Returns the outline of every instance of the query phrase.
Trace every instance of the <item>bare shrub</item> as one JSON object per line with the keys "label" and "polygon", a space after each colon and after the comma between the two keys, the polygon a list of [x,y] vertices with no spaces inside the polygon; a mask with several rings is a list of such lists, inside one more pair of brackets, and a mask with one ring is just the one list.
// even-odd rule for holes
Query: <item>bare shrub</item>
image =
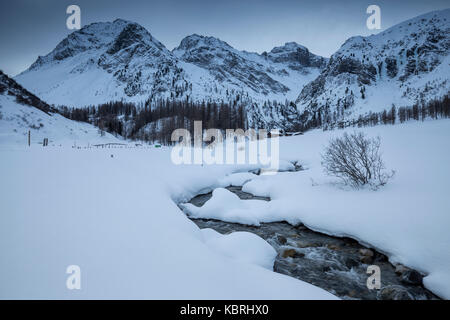
{"label": "bare shrub", "polygon": [[327,174],[341,178],[346,185],[350,185],[354,187],[360,187],[368,184],[375,188],[386,184],[389,179],[394,175],[394,171],[386,172],[384,163],[381,158],[380,147],[381,142],[380,137],[372,138],[367,138],[363,132],[356,132],[350,134],[346,133],[341,137],[331,139],[329,144],[322,155],[322,164]]}

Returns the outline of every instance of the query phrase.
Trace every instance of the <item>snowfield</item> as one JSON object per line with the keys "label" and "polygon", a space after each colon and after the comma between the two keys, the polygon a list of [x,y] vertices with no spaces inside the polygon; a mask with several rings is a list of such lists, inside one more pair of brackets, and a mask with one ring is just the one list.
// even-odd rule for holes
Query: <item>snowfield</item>
{"label": "snowfield", "polygon": [[[214,189],[213,198],[192,215],[253,224],[270,221],[303,222],[312,229],[335,235],[350,236],[387,254],[391,260],[416,269],[427,275],[424,279],[425,286],[441,297],[450,299],[450,233],[450,200],[447,194],[450,186],[448,135],[450,128],[450,120],[414,122],[393,126],[380,126],[361,129],[371,136],[380,135],[387,167],[396,170],[395,178],[379,190],[350,190],[342,187],[331,178],[324,175],[320,163],[320,153],[330,137],[342,134],[342,130],[324,132],[317,130],[298,136],[280,139],[282,163],[298,160],[306,170],[297,172],[283,172],[270,176],[257,176],[246,172],[252,166],[212,165],[172,165],[170,148],[94,149],[74,149],[71,144],[60,147],[11,147],[4,144],[0,145],[0,191],[1,195],[0,210],[0,298],[71,298],[228,299],[335,299],[332,294],[306,283],[271,271],[276,252],[263,239],[245,232],[221,235],[210,229],[200,230],[175,204],[185,202],[198,193]],[[244,185],[244,191],[271,198],[270,202],[262,204],[241,200],[222,187],[232,185]],[[66,285],[66,267],[77,264],[81,269],[81,290],[67,290]],[[82,147],[87,145],[87,139],[76,143]]]}
{"label": "snowfield", "polygon": [[[190,197],[202,187],[215,184],[235,167],[174,166],[170,160],[170,149],[77,149],[68,147],[1,147],[0,186],[1,201],[0,206],[0,298],[5,299],[90,299],[94,298],[155,299],[337,299],[332,294],[309,284],[271,271],[275,255],[274,249],[258,236],[244,232],[223,236],[211,231],[201,230],[178,208],[173,200],[174,196]],[[66,285],[66,267],[77,264],[81,269],[81,290],[67,290]]]}

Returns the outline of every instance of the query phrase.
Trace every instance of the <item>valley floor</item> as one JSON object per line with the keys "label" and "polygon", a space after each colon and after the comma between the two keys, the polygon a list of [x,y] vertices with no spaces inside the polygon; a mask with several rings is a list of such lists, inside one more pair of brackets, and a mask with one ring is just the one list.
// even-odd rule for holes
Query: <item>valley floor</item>
{"label": "valley floor", "polygon": [[[334,235],[351,237],[386,254],[392,262],[404,264],[425,274],[424,285],[440,297],[450,299],[450,232],[450,200],[447,194],[450,186],[450,150],[448,146],[450,119],[360,129],[372,136],[380,135],[387,168],[396,170],[395,178],[379,190],[350,190],[342,187],[331,178],[324,175],[320,163],[320,153],[330,137],[342,134],[342,130],[324,132],[318,130],[280,140],[281,160],[298,161],[306,170],[295,172],[283,172],[270,176],[247,176],[236,176],[231,174],[251,170],[250,166],[224,166],[172,165],[170,148],[152,149],[148,148],[76,149],[70,145],[59,147],[0,147],[0,192],[1,196],[0,209],[0,298],[85,298],[228,299],[335,299],[330,293],[306,283],[271,271],[276,252],[264,240],[250,233],[241,233],[233,237],[216,235],[212,247],[210,230],[200,230],[175,204],[185,202],[197,194],[241,180],[244,191],[272,199],[267,206],[242,210],[230,216],[227,210],[233,203],[225,201],[229,195],[222,191],[218,201],[227,220],[255,224],[272,221],[302,222],[312,229]],[[67,290],[66,285],[66,267],[77,264],[81,268],[82,290]],[[207,219],[218,213],[206,210],[196,214]]]}

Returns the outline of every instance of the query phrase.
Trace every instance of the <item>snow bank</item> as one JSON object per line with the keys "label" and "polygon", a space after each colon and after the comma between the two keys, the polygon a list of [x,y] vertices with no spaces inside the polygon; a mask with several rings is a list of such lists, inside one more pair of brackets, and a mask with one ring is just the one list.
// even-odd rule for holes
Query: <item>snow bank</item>
{"label": "snow bank", "polygon": [[212,229],[201,229],[207,245],[214,250],[234,259],[245,262],[261,266],[269,270],[273,270],[273,265],[277,254],[274,248],[273,248],[264,240],[260,237],[250,232],[235,232],[226,235],[222,235],[214,230]]}
{"label": "snow bank", "polygon": [[[268,270],[273,262],[273,252],[265,241],[253,235],[239,233],[214,238],[201,231],[176,205],[172,199],[189,197],[207,186],[220,184],[218,180],[240,169],[232,166],[175,166],[170,161],[170,149],[79,149],[60,147],[4,148],[0,148],[0,192],[1,196],[0,207],[0,299],[7,299],[91,299],[95,298],[154,299],[336,299],[332,294],[304,282]],[[68,290],[66,268],[70,265],[78,265],[81,269],[81,290]]]}
{"label": "snow bank", "polygon": [[[302,136],[285,139],[281,156],[298,157],[308,164],[310,169],[290,175],[281,175],[265,178],[271,180],[270,187],[261,192],[279,201],[278,213],[282,216],[297,215],[301,221],[314,229],[337,235],[349,235],[388,254],[392,262],[403,264],[416,269],[427,275],[424,279],[424,285],[442,298],[450,298],[450,232],[450,199],[447,194],[450,187],[450,172],[447,165],[450,161],[450,150],[448,146],[450,127],[450,120],[416,122],[393,126],[380,126],[363,129],[369,136],[381,136],[383,155],[387,168],[397,170],[394,179],[378,191],[366,190],[353,191],[340,188],[334,183],[335,179],[325,176],[320,164],[320,153],[332,136],[341,135],[343,131],[322,132],[316,131]],[[257,185],[257,179],[250,182]]]}
{"label": "snow bank", "polygon": [[[181,204],[182,207],[189,216],[193,218],[210,218],[230,222],[235,222],[243,224],[259,226],[259,222],[267,222],[268,214],[267,214],[270,210],[270,203],[265,201],[257,200],[241,200],[238,196],[226,189],[222,188],[218,188],[213,191],[212,198],[207,201],[202,207],[197,207],[189,203]],[[267,217],[261,215],[265,213]]]}
{"label": "snow bank", "polygon": [[254,174],[249,172],[242,172],[238,173],[234,173],[229,175],[221,179],[220,178],[219,184],[225,187],[230,186],[241,186],[247,182],[257,177],[258,176]]}

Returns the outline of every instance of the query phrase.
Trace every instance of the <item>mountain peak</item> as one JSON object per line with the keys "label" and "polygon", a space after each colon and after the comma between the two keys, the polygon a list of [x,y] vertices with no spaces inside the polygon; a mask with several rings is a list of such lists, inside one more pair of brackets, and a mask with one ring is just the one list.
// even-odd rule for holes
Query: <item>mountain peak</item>
{"label": "mountain peak", "polygon": [[59,61],[61,61],[85,51],[105,47],[115,39],[126,26],[132,23],[123,19],[118,19],[113,22],[96,22],[82,27],[82,28],[71,33],[58,44],[55,49],[45,56],[39,56],[37,60],[30,66],[29,70],[34,70],[44,65]]}
{"label": "mountain peak", "polygon": [[182,55],[186,52],[196,50],[200,48],[214,49],[215,48],[221,48],[225,50],[234,50],[229,44],[215,37],[211,36],[205,36],[196,34],[192,34],[182,39],[179,46],[173,49],[173,53],[178,56]]}
{"label": "mountain peak", "polygon": [[[348,38],[335,55],[341,55],[346,51],[355,50],[359,48],[370,50],[382,50],[388,41],[391,46],[402,46],[406,49],[407,45],[416,46],[428,41],[435,43],[447,37],[444,34],[450,32],[450,8],[445,10],[433,11],[410,19],[397,24],[379,33],[365,37],[361,36],[355,36]],[[435,33],[439,33],[435,39],[430,39]],[[370,52],[366,52],[362,54],[367,54]]]}
{"label": "mountain peak", "polygon": [[297,70],[301,70],[302,68],[309,67],[323,68],[327,62],[326,58],[312,54],[307,48],[295,42],[287,42],[282,46],[275,47],[268,53],[266,52],[262,55],[274,62],[279,63],[288,63],[290,68]]}
{"label": "mountain peak", "polygon": [[125,24],[134,23],[134,22],[120,18],[115,19],[112,23],[115,24]]}
{"label": "mountain peak", "polygon": [[[51,70],[62,77],[46,78],[47,85],[57,90],[69,94],[58,94],[56,101],[45,95],[46,100],[50,99],[58,104],[72,104],[76,101],[81,105],[89,104],[101,97],[100,101],[118,99],[119,94],[129,97],[139,96],[142,100],[153,92],[163,92],[162,86],[169,86],[168,83],[175,85],[177,81],[182,78],[181,71],[176,65],[176,59],[169,50],[143,27],[137,23],[121,19],[117,19],[112,22],[105,22],[93,23],[71,33],[57,45],[55,49],[44,57],[39,57],[30,68],[16,77],[22,83],[36,92],[42,94],[40,83],[36,80],[35,76]],[[85,77],[89,83],[89,87],[83,87],[83,97],[80,98],[73,88],[83,86],[75,79],[79,77]],[[104,83],[111,83],[109,87]]]}
{"label": "mountain peak", "polygon": [[448,93],[450,84],[448,70],[448,64],[450,52],[450,8],[421,15],[395,25],[382,32],[365,37],[357,36],[349,38],[331,58],[319,77],[304,87],[296,101],[299,110],[308,112],[310,116],[321,111],[328,115],[335,114],[338,120],[348,119],[362,115],[367,111],[377,112],[388,108],[393,105],[400,106],[408,106],[431,99],[439,98]]}
{"label": "mountain peak", "polygon": [[278,46],[273,48],[273,49],[270,51],[274,53],[282,51],[292,51],[300,49],[303,50],[308,50],[307,48],[295,42],[287,42],[282,46]]}
{"label": "mountain peak", "polygon": [[113,54],[117,52],[134,44],[144,44],[154,43],[161,49],[163,49],[163,46],[160,42],[155,40],[148,31],[137,23],[127,23],[124,27],[106,53]]}
{"label": "mountain peak", "polygon": [[141,52],[146,50],[161,51],[165,51],[165,54],[170,54],[163,44],[157,40],[143,27],[137,23],[121,19],[117,19],[112,22],[98,22],[89,24],[78,30],[71,33],[57,45],[53,51],[43,57],[40,55],[28,70],[33,70],[45,65],[49,65],[70,58],[87,51],[99,51],[100,56],[104,49],[107,48],[106,53],[110,55],[116,54],[121,50],[134,46],[138,46],[142,48]]}

